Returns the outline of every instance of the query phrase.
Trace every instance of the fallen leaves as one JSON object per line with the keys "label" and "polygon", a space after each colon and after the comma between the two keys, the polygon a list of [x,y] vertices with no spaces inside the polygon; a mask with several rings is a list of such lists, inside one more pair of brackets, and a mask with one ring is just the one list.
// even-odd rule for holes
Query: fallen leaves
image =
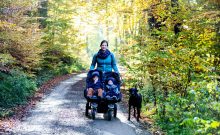
{"label": "fallen leaves", "polygon": [[16,107],[11,109],[14,113],[14,115],[10,117],[8,117],[0,118],[0,134],[7,132],[10,132],[13,126],[15,126],[17,122],[18,121],[22,118],[27,115],[28,111],[29,110],[35,106],[42,98],[45,94],[49,94],[49,93],[52,89],[54,87],[62,81],[67,79],[73,76],[75,74],[68,74],[66,75],[55,77],[52,79],[44,83],[36,92],[33,96],[29,98],[27,104],[23,105],[19,105]]}

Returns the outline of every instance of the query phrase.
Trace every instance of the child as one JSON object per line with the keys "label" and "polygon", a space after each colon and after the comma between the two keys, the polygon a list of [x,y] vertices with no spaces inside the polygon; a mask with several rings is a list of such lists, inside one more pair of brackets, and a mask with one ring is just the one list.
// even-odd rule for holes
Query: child
{"label": "child", "polygon": [[108,83],[106,86],[107,89],[106,98],[113,97],[115,99],[117,99],[119,97],[119,93],[120,93],[117,86],[113,83],[115,83],[115,79],[112,77],[111,77],[107,79],[107,83]]}
{"label": "child", "polygon": [[91,81],[88,85],[88,91],[87,96],[90,97],[91,97],[95,94],[93,93],[97,93],[98,90],[98,97],[102,98],[102,94],[103,92],[102,88],[102,84],[100,80],[99,79],[99,72],[96,71],[92,73],[92,83]]}

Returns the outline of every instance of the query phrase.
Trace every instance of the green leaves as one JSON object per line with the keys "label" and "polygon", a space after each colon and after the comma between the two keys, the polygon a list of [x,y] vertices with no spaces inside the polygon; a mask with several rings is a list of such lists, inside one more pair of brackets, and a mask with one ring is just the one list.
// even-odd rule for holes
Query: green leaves
{"label": "green leaves", "polygon": [[[85,46],[81,44],[85,43],[77,38],[77,28],[76,30],[72,21],[75,11],[78,2],[66,0],[43,1],[35,0],[25,0],[21,1],[11,0],[4,0],[0,2],[0,77],[0,116],[1,114],[1,110],[7,108],[15,107],[16,105],[25,104],[27,100],[41,84],[55,76],[70,73],[81,70],[84,68],[81,63],[80,54],[83,50]],[[38,21],[42,22],[41,25]],[[3,112],[2,115],[6,115]]]}
{"label": "green leaves", "polygon": [[2,73],[0,73],[0,77],[5,76],[3,77],[5,78],[1,79],[0,86],[0,91],[1,89],[0,96],[0,107],[6,108],[13,107],[19,104],[25,103],[26,100],[27,102],[27,98],[33,94],[36,89],[36,85],[34,81],[30,79],[27,75],[20,71],[16,70],[15,71],[11,71],[11,76],[7,75],[5,75]]}
{"label": "green leaves", "polygon": [[[159,2],[155,1],[150,1],[146,2],[148,9],[146,11],[148,22],[144,16],[139,21],[139,35],[135,36],[130,33],[129,37],[125,39],[127,43],[121,50],[121,54],[126,56],[123,60],[123,65],[128,68],[127,76],[129,88],[130,87],[141,82],[142,84],[139,88],[144,98],[145,103],[147,106],[153,102],[157,110],[155,119],[161,128],[167,131],[168,134],[205,134],[217,132],[217,129],[213,127],[218,126],[217,122],[219,121],[219,109],[215,109],[218,107],[213,107],[214,103],[217,106],[216,102],[219,102],[219,82],[217,78],[220,74],[215,71],[219,68],[219,55],[217,55],[220,50],[216,45],[219,44],[219,38],[215,29],[219,29],[216,25],[219,21],[217,9],[206,8],[210,6],[207,2],[205,7],[203,1],[189,2],[178,0],[176,7],[170,6],[172,1],[163,1]],[[174,33],[175,27],[179,22],[179,33]],[[201,121],[194,120],[197,116]]]}

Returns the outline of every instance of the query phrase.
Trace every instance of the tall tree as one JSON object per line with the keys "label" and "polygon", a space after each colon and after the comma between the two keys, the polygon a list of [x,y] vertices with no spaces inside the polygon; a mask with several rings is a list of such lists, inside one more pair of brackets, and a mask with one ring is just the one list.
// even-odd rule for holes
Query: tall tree
{"label": "tall tree", "polygon": [[1,39],[0,46],[1,46],[0,53],[1,51],[0,58],[0,65],[9,68],[20,67],[29,72],[33,70],[38,67],[39,62],[41,58],[39,54],[43,51],[39,47],[40,35],[38,27],[36,12],[37,7],[33,3],[37,3],[37,1],[16,1],[12,0],[10,1],[2,1],[0,7],[1,7],[0,18],[1,18],[0,23],[0,41]]}

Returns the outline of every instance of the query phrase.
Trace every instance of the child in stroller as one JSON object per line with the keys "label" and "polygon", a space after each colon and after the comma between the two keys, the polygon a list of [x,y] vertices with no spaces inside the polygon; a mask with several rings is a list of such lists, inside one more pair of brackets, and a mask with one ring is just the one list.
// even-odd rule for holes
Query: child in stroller
{"label": "child in stroller", "polygon": [[90,82],[89,80],[88,87],[87,97],[90,98],[98,93],[98,98],[102,98],[103,92],[102,87],[103,89],[102,82],[100,80],[100,75],[98,71],[94,71],[96,72],[92,72],[92,79]]}
{"label": "child in stroller", "polygon": [[[87,85],[85,90],[84,91],[84,95],[87,100],[86,107],[85,115],[88,116],[89,114],[89,110],[93,120],[95,117],[96,113],[103,113],[107,114],[108,118],[108,120],[111,120],[112,116],[116,117],[117,113],[117,105],[116,103],[120,101],[121,97],[120,88],[120,79],[119,74],[114,72],[104,73],[98,70],[90,70],[87,75],[86,83]],[[94,95],[97,93],[94,92],[101,92],[97,95],[100,97],[105,97],[103,98],[96,98],[98,97]],[[117,98],[117,100],[112,99],[112,94],[116,96]],[[97,82],[97,78],[95,77],[99,77],[99,79]],[[108,95],[111,98],[107,99]],[[97,73],[98,71],[99,75]],[[108,83],[109,81],[109,85]]]}
{"label": "child in stroller", "polygon": [[108,79],[107,77],[106,93],[106,97],[107,99],[112,98],[115,100],[119,100],[118,99],[120,93],[118,89],[117,85],[115,85],[115,81],[116,81],[113,77],[109,77]]}
{"label": "child in stroller", "polygon": [[108,99],[112,98],[114,100],[118,102],[120,102],[122,97],[122,95],[120,91],[120,88],[121,82],[119,74],[114,72],[111,72],[104,74],[105,78],[104,81],[105,79],[105,98]]}

